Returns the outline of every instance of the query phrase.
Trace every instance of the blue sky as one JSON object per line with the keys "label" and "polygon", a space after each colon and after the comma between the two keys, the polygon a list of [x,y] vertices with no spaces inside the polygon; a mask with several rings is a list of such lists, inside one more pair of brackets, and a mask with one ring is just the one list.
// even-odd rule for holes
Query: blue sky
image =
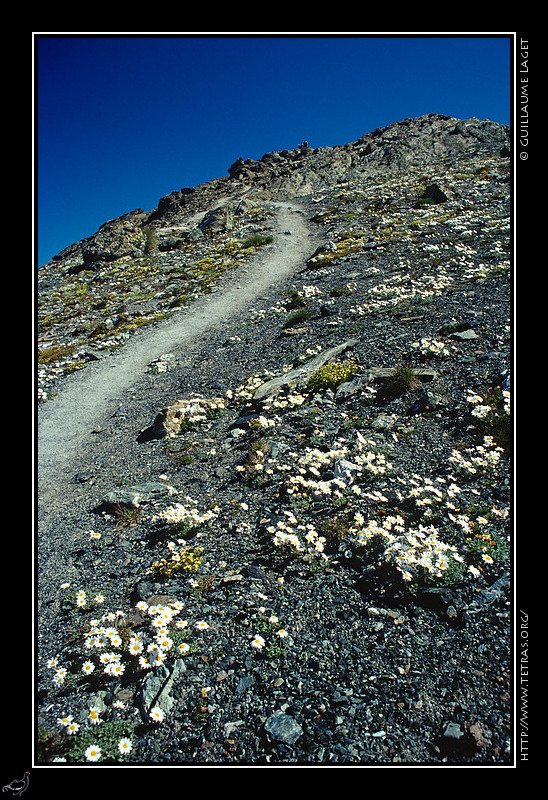
{"label": "blue sky", "polygon": [[344,144],[391,122],[432,112],[463,118],[475,116],[510,125],[512,49],[511,35],[330,35],[314,34],[126,35],[56,35],[35,33],[34,37],[35,159],[35,243],[39,267],[70,244],[94,233],[104,222],[136,208],[152,211],[165,193],[224,176],[236,158],[259,158],[268,151],[296,148],[304,139],[313,147]]}

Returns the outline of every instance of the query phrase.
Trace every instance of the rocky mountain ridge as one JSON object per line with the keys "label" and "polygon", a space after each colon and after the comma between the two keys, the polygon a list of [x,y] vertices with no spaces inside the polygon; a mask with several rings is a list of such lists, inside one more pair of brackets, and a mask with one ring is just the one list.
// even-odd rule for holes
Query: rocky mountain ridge
{"label": "rocky mountain ridge", "polygon": [[[407,119],[376,130],[349,144],[311,149],[305,142],[296,149],[265,154],[260,160],[240,158],[228,168],[229,175],[194,187],[178,189],[160,198],[157,208],[147,212],[138,208],[103,224],[95,234],[66,248],[38,271],[37,288],[39,363],[43,365],[39,383],[40,399],[45,399],[59,375],[80,368],[99,351],[119,346],[132,331],[166,318],[212,286],[222,275],[244,263],[269,237],[270,200],[313,197],[317,208],[316,221],[321,222],[321,192],[348,185],[367,186],[379,209],[394,203],[396,198],[383,195],[382,183],[392,177],[406,173],[415,177],[405,199],[412,204],[421,201],[420,195],[427,191],[429,169],[436,167],[432,175],[443,185],[444,164],[456,164],[459,159],[492,155],[509,156],[509,127],[485,120],[461,120],[430,113],[416,119]],[[423,197],[422,202],[435,202],[448,196],[438,187],[438,198]],[[509,181],[507,173],[498,180]]]}
{"label": "rocky mountain ridge", "polygon": [[[418,118],[403,120],[373,131],[348,144],[313,148],[306,141],[294,149],[265,153],[259,160],[238,158],[228,169],[228,178],[219,178],[195,187],[176,190],[160,198],[157,208],[149,212],[137,209],[105,223],[96,234],[63,250],[53,258],[53,262],[68,261],[79,256],[80,262],[70,267],[75,271],[127,256],[136,257],[146,254],[147,242],[140,233],[143,227],[149,225],[165,234],[159,223],[168,223],[182,216],[201,213],[227,196],[237,203],[247,195],[264,199],[298,197],[331,187],[339,182],[426,168],[433,164],[470,155],[510,154],[510,132],[508,126],[475,118],[460,120],[443,115],[428,114]],[[163,248],[173,247],[173,242],[166,241]]]}
{"label": "rocky mountain ridge", "polygon": [[[275,264],[290,258],[297,231],[308,230],[291,271],[196,337],[152,360],[93,429],[71,463],[72,473],[58,473],[39,512],[38,579],[38,750],[40,763],[122,762],[192,765],[507,765],[512,762],[510,628],[512,530],[510,523],[510,170],[508,129],[490,122],[428,115],[394,124],[339,148],[298,148],[231,165],[228,177],[165,196],[153,212],[134,211],[61,254],[39,274],[40,368],[44,370],[43,418],[78,386],[79,373],[111,363],[114,384],[126,345],[206,312],[208,293],[222,303],[229,287],[250,282],[255,263]],[[277,224],[282,200],[293,207],[284,226]],[[166,629],[156,634],[157,614],[166,615]],[[145,664],[140,641],[157,660]]]}

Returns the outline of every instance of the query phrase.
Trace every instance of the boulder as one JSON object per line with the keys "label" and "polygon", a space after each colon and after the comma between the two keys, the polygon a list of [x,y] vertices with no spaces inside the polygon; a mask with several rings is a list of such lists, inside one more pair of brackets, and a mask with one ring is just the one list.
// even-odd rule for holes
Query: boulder
{"label": "boulder", "polygon": [[93,236],[88,239],[82,249],[82,254],[84,265],[88,265],[103,261],[109,263],[125,256],[138,257],[143,255],[145,248],[145,238],[142,232],[142,225],[148,215],[141,209],[137,209],[129,213],[105,223]]}
{"label": "boulder", "polygon": [[168,484],[161,482],[146,482],[144,483],[111,490],[103,499],[101,507],[121,505],[125,505],[137,507],[142,503],[150,502],[167,499],[176,493],[176,490]]}
{"label": "boulder", "polygon": [[212,210],[207,213],[200,224],[200,230],[204,233],[212,233],[231,230],[233,226],[232,216],[232,212],[230,208],[226,206],[222,206]]}
{"label": "boulder", "polygon": [[296,368],[265,383],[256,390],[253,397],[253,401],[261,401],[272,396],[285,386],[296,384],[307,377],[314,371],[329,361],[335,358],[358,343],[358,339],[351,339],[339,345],[324,351],[301,366]]}
{"label": "boulder", "polygon": [[419,199],[429,202],[437,204],[442,203],[447,201],[448,199],[447,195],[443,192],[437,183],[432,183],[427,186],[422,194]]}

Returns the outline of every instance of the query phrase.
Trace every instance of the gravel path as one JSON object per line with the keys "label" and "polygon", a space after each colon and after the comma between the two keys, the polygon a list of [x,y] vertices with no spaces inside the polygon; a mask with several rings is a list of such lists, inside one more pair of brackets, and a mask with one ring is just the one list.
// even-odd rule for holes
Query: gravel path
{"label": "gravel path", "polygon": [[261,252],[253,263],[222,281],[216,291],[203,297],[169,321],[135,335],[127,345],[109,359],[89,365],[86,370],[74,375],[66,388],[53,399],[39,408],[38,430],[37,472],[40,505],[47,501],[52,492],[57,492],[60,476],[64,485],[67,474],[72,473],[71,459],[84,445],[93,427],[100,427],[104,418],[112,413],[113,403],[134,381],[152,361],[176,348],[190,348],[206,332],[233,315],[244,310],[270,286],[287,277],[303,264],[314,248],[313,239],[297,205],[282,202],[274,204],[277,211],[275,222],[278,235],[272,245]]}

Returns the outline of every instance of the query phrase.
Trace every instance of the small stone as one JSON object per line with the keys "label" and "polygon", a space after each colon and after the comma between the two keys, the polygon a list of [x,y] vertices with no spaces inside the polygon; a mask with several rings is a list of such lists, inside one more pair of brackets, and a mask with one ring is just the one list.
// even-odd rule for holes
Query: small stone
{"label": "small stone", "polygon": [[467,329],[469,330],[453,332],[450,336],[450,338],[462,341],[471,340],[478,338],[478,336],[473,329]]}
{"label": "small stone", "polygon": [[295,743],[303,733],[301,726],[290,716],[281,711],[276,711],[268,718],[265,724],[265,729],[273,739],[290,745]]}
{"label": "small stone", "polygon": [[241,678],[236,688],[236,693],[240,694],[244,692],[249,688],[255,684],[255,678],[250,675],[246,675]]}
{"label": "small stone", "polygon": [[383,430],[390,430],[394,425],[397,419],[395,415],[391,414],[380,414],[372,421],[371,426],[373,428],[380,431]]}
{"label": "small stone", "polygon": [[480,749],[490,746],[492,734],[490,730],[479,722],[474,722],[469,726],[468,731],[472,738],[476,747]]}
{"label": "small stone", "polygon": [[462,729],[460,725],[456,723],[448,723],[445,729],[443,734],[444,738],[454,741],[458,741],[463,735]]}

